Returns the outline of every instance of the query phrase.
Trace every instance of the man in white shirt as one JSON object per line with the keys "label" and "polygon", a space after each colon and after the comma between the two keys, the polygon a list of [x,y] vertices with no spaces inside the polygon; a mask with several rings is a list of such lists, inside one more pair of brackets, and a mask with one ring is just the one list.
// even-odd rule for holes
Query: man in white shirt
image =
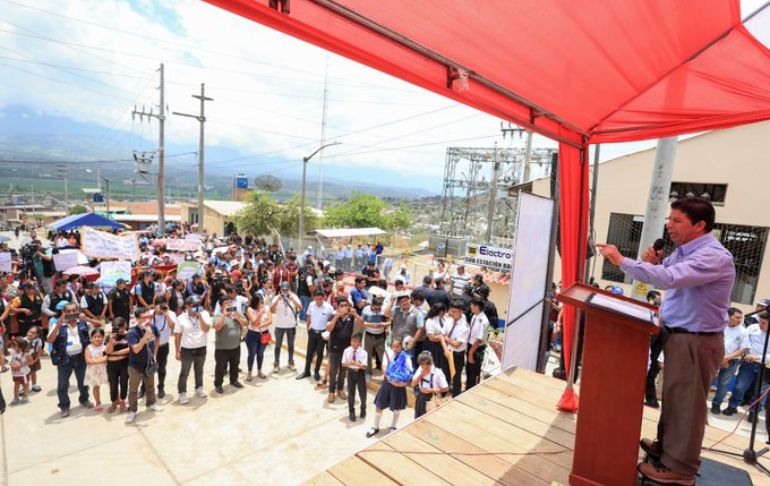
{"label": "man in white shirt", "polygon": [[370,375],[373,373],[372,364],[372,358],[375,358],[377,363],[381,363],[381,358],[385,350],[386,330],[390,324],[391,320],[385,316],[383,298],[377,296],[372,298],[372,303],[364,308],[362,312],[362,318],[364,323],[365,333],[365,349],[368,357],[367,366],[367,371]]}
{"label": "man in white shirt", "polygon": [[158,378],[157,387],[158,391],[157,395],[158,399],[163,399],[165,396],[164,384],[167,371],[167,365],[170,348],[170,340],[173,333],[177,318],[176,313],[170,310],[165,297],[159,297],[156,303],[157,304],[153,312],[153,324],[160,334],[158,344],[157,358],[158,366]]}
{"label": "man in white shirt", "polygon": [[730,307],[728,310],[728,325],[724,331],[724,336],[725,356],[722,362],[717,378],[718,384],[718,388],[713,398],[712,403],[711,412],[715,414],[720,414],[720,408],[722,401],[726,395],[729,383],[735,375],[743,355],[747,351],[748,341],[744,333],[744,329],[742,325],[743,317],[743,313],[737,308]]}
{"label": "man in white shirt", "polygon": [[275,340],[273,373],[278,373],[279,370],[280,356],[284,335],[287,339],[288,349],[288,366],[290,370],[296,371],[296,368],[293,357],[294,353],[294,345],[296,334],[297,318],[298,312],[301,308],[301,304],[300,299],[291,291],[289,282],[282,282],[280,286],[280,291],[272,300],[270,307],[270,311],[273,317],[273,321],[275,325]]}
{"label": "man in white shirt", "polygon": [[489,326],[489,322],[487,317],[483,311],[484,307],[484,302],[479,297],[471,301],[470,307],[472,316],[469,331],[466,373],[466,391],[476,385],[480,382],[481,367],[486,346],[487,331]]}
{"label": "man in white shirt", "polygon": [[[240,314],[245,316],[247,312],[249,305],[249,299],[246,297],[237,293],[236,287],[226,286],[227,298],[231,301],[230,305],[235,306],[237,310]],[[222,314],[221,304],[221,298],[216,304],[214,311],[214,314],[217,315]]]}
{"label": "man in white shirt", "polygon": [[324,355],[325,341],[321,335],[327,330],[327,325],[335,313],[334,308],[325,300],[323,290],[315,292],[314,299],[308,306],[306,322],[308,337],[308,343],[305,366],[304,372],[295,378],[299,380],[309,377],[312,360],[314,355],[316,359],[315,365],[314,378],[317,382],[321,382],[320,369]]}
{"label": "man in white shirt", "polygon": [[464,315],[461,301],[455,300],[450,305],[448,313],[449,319],[445,319],[444,331],[447,348],[452,352],[455,373],[452,376],[450,367],[447,361],[446,369],[443,370],[446,376],[451,377],[451,390],[453,398],[457,396],[462,392],[462,374],[465,362],[465,357],[470,330]]}
{"label": "man in white shirt", "polygon": [[182,362],[178,383],[179,401],[181,405],[189,403],[187,395],[187,381],[191,366],[194,368],[195,392],[199,398],[206,398],[206,394],[203,389],[203,369],[206,357],[207,334],[212,325],[212,319],[208,311],[204,310],[200,299],[195,296],[187,297],[185,312],[179,315],[174,329],[176,352],[176,359]]}
{"label": "man in white shirt", "polygon": [[[745,341],[740,345],[747,349],[740,366],[737,379],[727,408],[721,413],[728,416],[737,413],[737,406],[741,404],[745,393],[753,386],[759,373],[763,369],[762,357],[766,335],[768,331],[768,315],[766,312],[759,315],[759,323],[750,325],[744,332]],[[764,367],[770,364],[770,357],[765,357]],[[764,401],[759,405],[764,407]]]}

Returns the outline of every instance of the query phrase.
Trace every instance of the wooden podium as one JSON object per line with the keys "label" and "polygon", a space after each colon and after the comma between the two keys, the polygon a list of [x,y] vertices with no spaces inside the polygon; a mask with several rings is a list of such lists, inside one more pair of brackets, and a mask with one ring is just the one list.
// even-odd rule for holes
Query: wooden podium
{"label": "wooden podium", "polygon": [[573,465],[569,482],[574,486],[594,486],[598,485],[621,486],[638,484],[636,466],[638,461],[646,375],[649,357],[650,336],[658,333],[659,329],[653,314],[657,308],[630,298],[616,295],[577,282],[561,293],[557,298],[564,303],[583,310],[586,314],[580,383],[580,403],[577,420]]}

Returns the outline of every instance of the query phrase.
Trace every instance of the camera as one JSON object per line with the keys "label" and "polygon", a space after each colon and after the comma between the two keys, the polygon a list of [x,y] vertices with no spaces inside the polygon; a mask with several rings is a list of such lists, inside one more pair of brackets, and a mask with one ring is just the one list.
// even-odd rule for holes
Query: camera
{"label": "camera", "polygon": [[166,311],[168,310],[168,306],[166,305],[161,305],[160,308],[161,310]]}
{"label": "camera", "polygon": [[227,312],[234,312],[236,311],[236,307],[235,306],[231,306],[227,308]]}

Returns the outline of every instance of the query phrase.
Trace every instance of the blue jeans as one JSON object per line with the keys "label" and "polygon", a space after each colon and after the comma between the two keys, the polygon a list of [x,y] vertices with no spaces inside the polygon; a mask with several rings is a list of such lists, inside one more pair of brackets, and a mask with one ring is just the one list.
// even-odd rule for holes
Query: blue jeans
{"label": "blue jeans", "polygon": [[730,382],[735,375],[737,369],[740,362],[739,358],[728,361],[728,368],[720,368],[716,379],[718,388],[713,398],[712,405],[714,407],[720,406],[725,397],[729,387]]}
{"label": "blue jeans", "polygon": [[754,386],[759,372],[761,368],[759,362],[748,362],[745,361],[741,362],[735,387],[731,396],[728,406],[732,408],[737,408],[741,403],[744,397],[744,394]]}
{"label": "blue jeans", "polygon": [[299,313],[299,318],[302,322],[306,320],[306,316],[307,310],[312,299],[310,296],[300,296],[300,301],[302,306]]}
{"label": "blue jeans", "polygon": [[248,330],[245,340],[247,351],[247,367],[250,374],[252,372],[255,358],[256,356],[258,371],[261,371],[263,364],[264,356],[264,352],[267,345],[261,342],[262,335],[263,333],[251,330]]}
{"label": "blue jeans", "polygon": [[58,378],[57,385],[57,391],[59,402],[58,406],[62,410],[66,410],[70,408],[70,401],[68,393],[69,379],[74,371],[79,392],[79,403],[86,403],[89,399],[88,387],[84,382],[86,369],[85,354],[81,353],[70,357],[68,362],[57,367]]}

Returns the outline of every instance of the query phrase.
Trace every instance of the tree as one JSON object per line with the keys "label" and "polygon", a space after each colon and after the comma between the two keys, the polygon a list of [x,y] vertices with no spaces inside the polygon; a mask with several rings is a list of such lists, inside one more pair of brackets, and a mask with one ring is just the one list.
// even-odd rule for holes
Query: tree
{"label": "tree", "polygon": [[[297,234],[299,225],[300,201],[296,195],[285,204],[280,204],[267,193],[260,191],[255,191],[248,195],[247,204],[237,215],[236,222],[240,232],[258,235],[266,235],[271,233],[272,229],[276,229],[281,235],[292,236]],[[320,218],[306,205],[305,216],[305,230],[310,231],[318,227]]]}
{"label": "tree", "polygon": [[266,193],[261,191],[254,191],[247,196],[247,204],[244,208],[240,210],[236,217],[236,223],[240,232],[256,235],[266,235],[271,233],[271,228],[275,227],[277,218],[280,219],[282,210],[278,203]]}
{"label": "tree", "polygon": [[81,214],[86,213],[88,212],[88,208],[83,205],[77,204],[69,209],[68,212],[69,215]]}
{"label": "tree", "polygon": [[373,227],[387,227],[387,218],[384,213],[387,206],[385,202],[380,198],[376,196],[362,193],[354,192],[351,198],[347,201],[331,205],[326,209],[325,216],[325,221],[329,226],[336,227],[356,228]]}
{"label": "tree", "polygon": [[387,217],[387,228],[394,232],[394,233],[399,230],[404,230],[410,227],[412,223],[412,213],[407,204],[401,203],[397,209],[390,213]]}

